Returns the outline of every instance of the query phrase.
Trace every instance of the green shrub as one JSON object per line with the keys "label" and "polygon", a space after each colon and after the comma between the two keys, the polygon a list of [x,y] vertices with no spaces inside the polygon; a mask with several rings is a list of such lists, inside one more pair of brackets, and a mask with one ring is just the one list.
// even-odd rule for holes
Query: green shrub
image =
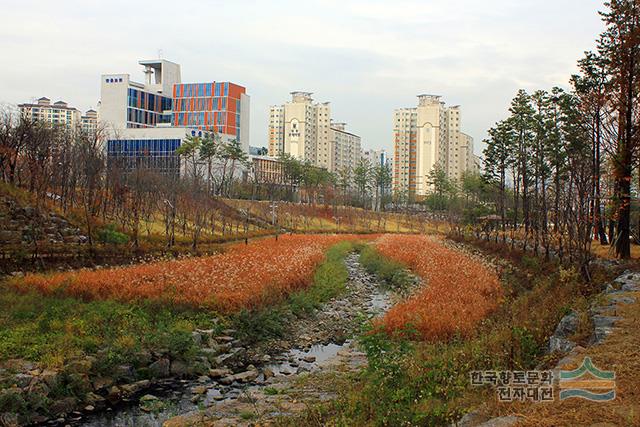
{"label": "green shrub", "polygon": [[129,240],[129,236],[116,230],[116,226],[114,224],[110,224],[105,227],[97,231],[98,239],[100,242],[110,244],[126,244]]}

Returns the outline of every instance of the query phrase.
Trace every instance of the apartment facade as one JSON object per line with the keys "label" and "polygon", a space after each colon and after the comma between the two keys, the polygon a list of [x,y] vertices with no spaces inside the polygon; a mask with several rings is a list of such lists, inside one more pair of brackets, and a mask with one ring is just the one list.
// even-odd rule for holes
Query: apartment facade
{"label": "apartment facade", "polygon": [[360,137],[347,131],[344,123],[336,123],[332,122],[330,104],[326,102],[320,103],[314,102],[311,92],[296,91],[291,93],[292,100],[282,105],[275,105],[270,107],[268,134],[269,148],[269,155],[273,157],[277,156],[281,153],[286,153],[300,160],[308,161],[315,166],[335,172],[345,167],[353,167],[359,159],[360,147]]}
{"label": "apartment facade", "polygon": [[388,166],[392,171],[392,162],[385,149],[367,149],[362,151],[362,158],[366,159],[372,167],[383,166]]}
{"label": "apartment facade", "polygon": [[439,95],[418,95],[418,107],[402,108],[394,111],[393,120],[393,141],[394,147],[393,170],[393,190],[419,196],[427,195],[431,188],[428,177],[430,172],[437,166],[441,166],[451,180],[460,180],[464,171],[469,169],[469,153],[473,154],[473,138],[461,132],[461,112],[459,106],[447,107]]}
{"label": "apartment facade", "polygon": [[97,125],[97,117],[94,115],[95,111],[89,110],[84,116],[77,108],[69,106],[66,102],[60,100],[52,104],[50,99],[46,97],[41,97],[34,103],[27,103],[19,104],[18,108],[25,119],[45,122],[55,126],[59,126],[64,127],[70,130],[87,130],[92,129],[94,133]]}
{"label": "apartment facade", "polygon": [[346,131],[346,123],[332,123],[330,131],[331,136],[330,141],[330,145],[333,152],[333,158],[331,165],[330,171],[340,173],[347,172],[350,174],[355,169],[361,158],[361,137]]}
{"label": "apartment facade", "polygon": [[211,132],[216,132],[221,141],[237,140],[247,154],[249,150],[249,98],[244,87],[230,82],[181,83],[181,66],[165,59],[138,61],[144,68],[145,83],[134,82],[128,74],[105,74],[101,76],[101,99],[98,118],[107,136],[107,158],[114,163],[122,164],[125,171],[141,162],[146,162],[162,173],[180,174],[180,163],[175,151],[188,136],[203,136]]}
{"label": "apartment facade", "polygon": [[260,155],[250,155],[251,165],[251,170],[247,172],[247,179],[259,184],[268,184],[281,185],[285,184],[283,163],[278,158]]}
{"label": "apartment facade", "polygon": [[85,134],[90,135],[96,135],[97,130],[98,126],[98,114],[96,110],[90,109],[85,114],[81,116],[81,129]]}

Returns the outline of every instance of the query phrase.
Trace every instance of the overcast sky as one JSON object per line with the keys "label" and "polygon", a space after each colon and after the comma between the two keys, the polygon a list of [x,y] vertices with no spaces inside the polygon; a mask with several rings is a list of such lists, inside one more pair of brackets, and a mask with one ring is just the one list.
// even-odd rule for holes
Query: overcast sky
{"label": "overcast sky", "polygon": [[251,98],[251,146],[267,146],[268,105],[285,103],[293,90],[313,91],[315,100],[331,102],[333,120],[347,122],[349,130],[362,136],[363,147],[391,149],[392,113],[395,108],[415,106],[417,93],[441,94],[446,104],[462,106],[462,129],[474,137],[478,154],[487,128],[505,115],[509,102],[519,87],[531,90],[565,85],[583,51],[591,49],[602,27],[597,11],[602,8],[602,0],[427,0],[225,1],[171,1],[23,0],[3,2],[0,18],[0,102],[21,103],[44,95],[54,100],[62,99],[81,109],[95,108],[99,97],[99,76],[103,73],[129,73],[136,81],[144,81],[137,60],[161,57],[181,64],[183,82],[231,81],[245,86]]}

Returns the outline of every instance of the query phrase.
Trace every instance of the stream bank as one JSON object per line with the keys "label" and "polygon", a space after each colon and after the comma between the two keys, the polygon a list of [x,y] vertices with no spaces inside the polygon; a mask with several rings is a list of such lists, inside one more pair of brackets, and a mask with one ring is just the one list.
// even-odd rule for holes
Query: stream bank
{"label": "stream bank", "polygon": [[48,424],[91,427],[106,426],[139,426],[158,427],[164,425],[193,425],[204,419],[209,424],[215,421],[216,425],[239,425],[295,413],[305,408],[308,401],[332,399],[332,395],[324,392],[321,387],[308,387],[298,380],[318,375],[323,376],[358,370],[366,364],[366,356],[357,349],[352,340],[368,320],[385,312],[398,297],[381,286],[375,277],[367,273],[360,264],[356,252],[346,256],[345,262],[349,275],[345,293],[327,302],[312,317],[299,319],[289,327],[285,338],[269,341],[250,348],[241,347],[233,337],[233,331],[228,331],[231,345],[228,352],[216,357],[216,366],[195,380],[168,381],[155,384],[127,402],[108,408],[103,413],[87,416],[76,413],[76,419],[67,419],[62,423]]}

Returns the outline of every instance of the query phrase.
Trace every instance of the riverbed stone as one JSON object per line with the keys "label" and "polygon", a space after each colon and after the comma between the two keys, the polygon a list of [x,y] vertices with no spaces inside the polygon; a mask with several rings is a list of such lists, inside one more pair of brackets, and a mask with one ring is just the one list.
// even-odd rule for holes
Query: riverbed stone
{"label": "riverbed stone", "polygon": [[171,365],[169,360],[165,358],[162,358],[149,365],[149,373],[155,378],[159,378],[168,377],[170,374],[170,367]]}
{"label": "riverbed stone", "polygon": [[192,387],[191,390],[192,393],[198,395],[202,395],[206,393],[207,391],[207,387],[203,385],[199,385],[199,386]]}
{"label": "riverbed stone", "polygon": [[264,368],[263,371],[262,370],[265,380],[266,380],[275,376],[275,375],[272,369],[267,367],[268,368]]}
{"label": "riverbed stone", "polygon": [[219,368],[217,369],[210,369],[209,372],[209,377],[213,378],[214,379],[220,378],[228,375],[231,373],[229,369],[223,368]]}
{"label": "riverbed stone", "polygon": [[170,371],[171,375],[180,376],[180,377],[185,376],[188,374],[188,367],[186,363],[182,361],[178,360],[175,360],[171,362],[170,367]]}
{"label": "riverbed stone", "polygon": [[114,383],[114,379],[109,377],[99,377],[93,380],[93,389],[99,391],[105,389],[113,385]]}
{"label": "riverbed stone", "polygon": [[250,382],[254,380],[258,377],[259,373],[257,370],[253,369],[254,370],[250,370],[236,374],[233,376],[236,381],[243,382]]}
{"label": "riverbed stone", "polygon": [[49,409],[51,413],[57,416],[65,415],[71,412],[75,409],[77,403],[75,398],[71,397],[67,397],[57,400],[50,405]]}
{"label": "riverbed stone", "polygon": [[219,382],[224,385],[231,385],[235,380],[235,379],[234,375],[228,375],[219,379]]}

